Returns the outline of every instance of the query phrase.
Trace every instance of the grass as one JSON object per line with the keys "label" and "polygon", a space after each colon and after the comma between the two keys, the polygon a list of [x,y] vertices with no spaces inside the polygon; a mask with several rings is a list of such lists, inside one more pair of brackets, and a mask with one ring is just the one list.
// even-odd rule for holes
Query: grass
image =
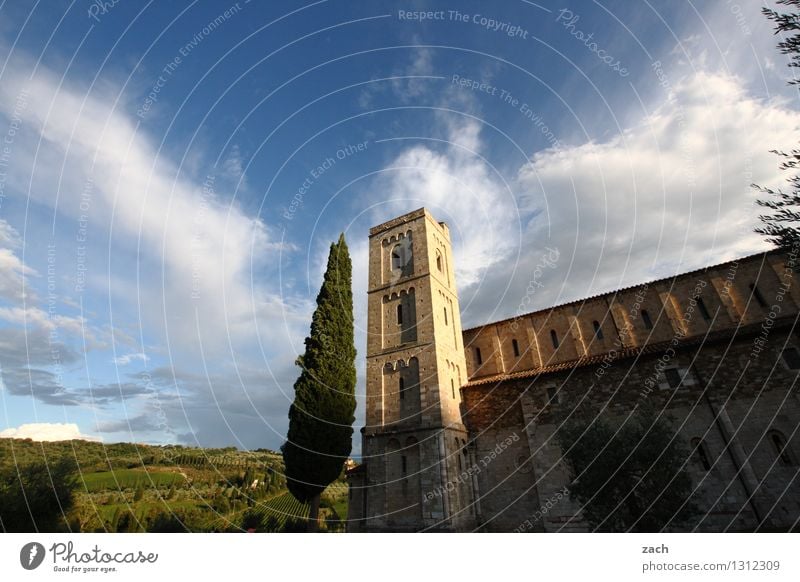
{"label": "grass", "polygon": [[346,520],[349,501],[349,490],[346,483],[338,482],[334,482],[327,488],[323,494],[323,497],[329,501],[330,506],[334,509],[341,520]]}

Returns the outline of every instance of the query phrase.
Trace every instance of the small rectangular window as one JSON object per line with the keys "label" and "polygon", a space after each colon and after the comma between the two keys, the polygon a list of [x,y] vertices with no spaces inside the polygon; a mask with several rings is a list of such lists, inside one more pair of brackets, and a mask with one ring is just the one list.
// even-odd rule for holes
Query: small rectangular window
{"label": "small rectangular window", "polygon": [[445,307],[443,308],[444,312],[444,321],[445,325],[448,325],[448,321],[447,308]]}
{"label": "small rectangular window", "polygon": [[555,387],[548,387],[547,390],[548,403],[556,401],[557,403],[558,393],[558,389]]}
{"label": "small rectangular window", "polygon": [[404,454],[401,458],[402,472],[404,475],[407,471],[407,458]]}
{"label": "small rectangular window", "polygon": [[789,369],[795,370],[800,369],[800,351],[796,348],[790,347],[783,350],[782,355],[784,361],[786,365]]}
{"label": "small rectangular window", "polygon": [[712,318],[702,298],[697,298],[697,305],[702,317],[707,322],[711,322]]}
{"label": "small rectangular window", "polygon": [[517,340],[516,339],[512,339],[512,346],[513,352],[515,357],[519,357],[520,355],[519,345]]}
{"label": "small rectangular window", "polygon": [[402,304],[398,304],[396,312],[397,312],[397,323],[398,325],[402,325],[403,321],[403,313]]}
{"label": "small rectangular window", "polygon": [[646,329],[651,330],[649,329],[653,329],[653,324],[651,319],[647,310],[642,310],[641,313],[643,323]]}
{"label": "small rectangular window", "polygon": [[775,451],[777,459],[781,465],[788,466],[794,465],[794,459],[787,446],[786,440],[782,433],[775,430],[773,430],[768,433],[769,439],[771,441]]}
{"label": "small rectangular window", "polygon": [[475,347],[475,353],[476,361],[479,366],[482,365],[482,357],[480,348]]}
{"label": "small rectangular window", "polygon": [[669,368],[664,370],[664,374],[668,384],[670,388],[676,388],[680,386],[682,382],[682,376],[677,368]]}
{"label": "small rectangular window", "polygon": [[768,307],[767,303],[758,288],[755,284],[751,283],[748,287],[751,289],[752,295],[756,300],[759,305],[763,308],[767,308]]}
{"label": "small rectangular window", "polygon": [[593,321],[593,326],[596,339],[601,340],[602,340],[604,336],[603,333],[602,328],[598,321]]}
{"label": "small rectangular window", "polygon": [[694,449],[693,458],[694,462],[704,471],[708,471],[711,469],[712,465],[708,451],[704,441],[698,438],[691,439],[691,445]]}
{"label": "small rectangular window", "polygon": [[558,349],[559,345],[559,342],[557,334],[555,330],[551,330],[550,332],[551,340],[552,344],[555,349]]}

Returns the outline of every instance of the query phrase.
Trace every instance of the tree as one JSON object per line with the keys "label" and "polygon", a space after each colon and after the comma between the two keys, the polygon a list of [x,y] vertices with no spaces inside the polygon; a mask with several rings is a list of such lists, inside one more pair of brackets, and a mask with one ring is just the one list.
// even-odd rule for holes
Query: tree
{"label": "tree", "polygon": [[647,532],[658,532],[667,527],[684,525],[695,515],[696,509],[690,498],[692,491],[691,479],[685,468],[688,456],[669,423],[649,408],[638,408],[623,422],[612,422],[605,418],[592,416],[587,410],[580,409],[561,425],[556,436],[570,472],[572,483],[569,487],[569,495],[581,504],[584,516],[595,531],[618,532],[624,531]]}
{"label": "tree", "polygon": [[[800,244],[800,206],[800,175],[795,174],[786,180],[790,186],[789,191],[777,190],[753,184],[753,188],[769,197],[757,200],[758,205],[775,212],[758,216],[763,225],[755,229],[756,232],[765,236],[767,240],[779,247],[790,248]],[[776,44],[781,53],[790,56],[789,67],[800,67],[800,12],[781,13],[768,8],[762,8],[762,13],[775,24],[775,34],[785,34],[784,40]],[[794,149],[789,152],[775,150],[771,152],[784,159],[780,166],[781,171],[797,169],[800,162],[800,150]],[[800,5],[800,0],[777,0],[777,4],[794,7],[796,10]],[[799,84],[800,80],[792,79],[788,84]]]}
{"label": "tree", "polygon": [[256,531],[262,529],[263,525],[263,520],[262,516],[257,510],[250,509],[245,511],[242,517],[241,528],[246,531]]}
{"label": "tree", "polygon": [[355,405],[355,386],[356,380],[352,290],[351,286],[352,268],[348,248],[343,234],[331,246],[322,286],[317,297],[317,306],[312,319],[310,334],[305,341],[305,353],[296,360],[302,372],[294,385],[295,399],[289,410],[289,426],[286,443],[282,447],[288,489],[298,501],[310,504],[309,531],[316,531],[319,512],[320,495],[330,483],[337,479],[351,451]]}
{"label": "tree", "polygon": [[74,498],[76,463],[68,458],[62,458],[55,461],[35,461],[20,465],[4,464],[0,470],[0,529],[7,532],[55,532],[67,530],[67,513],[73,506]]}

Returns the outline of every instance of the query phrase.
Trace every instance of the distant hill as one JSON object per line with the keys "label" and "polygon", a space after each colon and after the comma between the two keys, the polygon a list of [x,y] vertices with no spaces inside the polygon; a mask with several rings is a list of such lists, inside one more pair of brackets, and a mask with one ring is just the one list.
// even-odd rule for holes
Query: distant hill
{"label": "distant hill", "polygon": [[[257,531],[275,532],[304,530],[309,508],[294,499],[287,491],[282,456],[273,450],[241,451],[235,448],[203,448],[168,445],[161,446],[129,443],[107,444],[81,440],[50,442],[35,442],[28,439],[0,439],[0,509],[0,523],[3,511],[3,496],[20,492],[16,468],[36,463],[52,464],[63,458],[71,459],[76,467],[74,483],[75,502],[56,530],[78,532],[195,531],[200,532]],[[341,478],[326,490],[322,502],[323,531],[342,531],[347,509],[347,486]]]}

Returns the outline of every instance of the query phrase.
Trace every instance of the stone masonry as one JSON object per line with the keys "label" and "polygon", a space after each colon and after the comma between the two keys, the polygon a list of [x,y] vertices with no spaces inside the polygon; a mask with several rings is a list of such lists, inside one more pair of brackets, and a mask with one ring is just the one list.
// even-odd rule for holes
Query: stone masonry
{"label": "stone masonry", "polygon": [[800,514],[800,479],[798,473],[800,398],[796,383],[800,365],[800,282],[791,267],[799,260],[794,252],[772,251],[462,331],[448,228],[422,208],[371,229],[370,242],[366,425],[362,430],[363,464],[348,473],[351,490],[348,531],[588,531],[578,504],[569,497],[569,477],[553,434],[568,404],[582,398],[620,418],[645,399],[667,414],[690,455],[686,463],[694,484],[693,501],[701,510],[692,531],[796,531]]}

